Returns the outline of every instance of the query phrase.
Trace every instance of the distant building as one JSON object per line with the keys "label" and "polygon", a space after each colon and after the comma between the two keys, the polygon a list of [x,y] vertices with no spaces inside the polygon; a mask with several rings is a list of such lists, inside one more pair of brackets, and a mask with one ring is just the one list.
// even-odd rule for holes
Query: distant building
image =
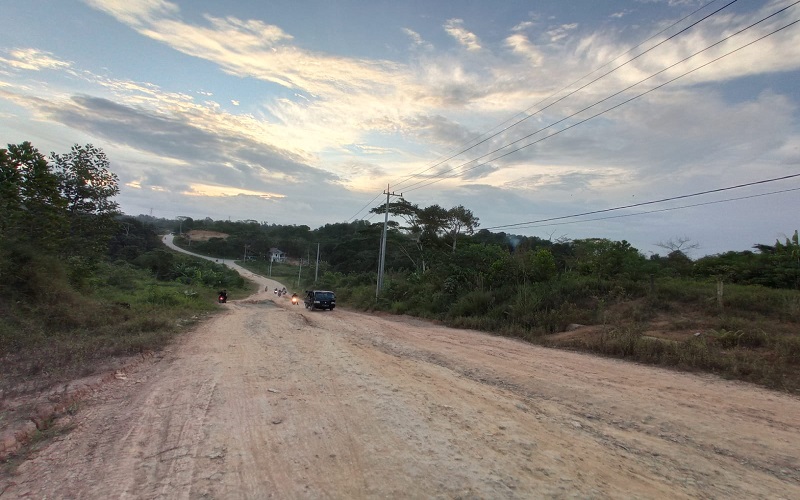
{"label": "distant building", "polygon": [[286,254],[282,251],[272,246],[269,251],[269,257],[272,262],[281,262],[281,263],[286,261]]}

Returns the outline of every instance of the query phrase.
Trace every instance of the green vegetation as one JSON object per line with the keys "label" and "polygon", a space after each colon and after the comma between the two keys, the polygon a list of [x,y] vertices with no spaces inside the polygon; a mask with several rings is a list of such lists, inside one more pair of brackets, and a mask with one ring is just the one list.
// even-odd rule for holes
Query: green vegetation
{"label": "green vegetation", "polygon": [[243,295],[246,283],[237,273],[213,263],[165,251],[152,227],[137,220],[120,216],[112,199],[118,192],[116,177],[108,169],[108,162],[102,151],[91,146],[76,146],[66,155],[51,155],[50,162],[27,142],[0,150],[0,203],[4,216],[0,221],[0,392],[7,397],[17,391],[35,390],[74,377],[92,373],[111,358],[155,350],[166,344],[182,327],[215,310],[216,291],[223,287]]}
{"label": "green vegetation", "polygon": [[[339,304],[366,310],[418,316],[453,326],[518,337],[543,345],[580,350],[681,369],[707,371],[784,390],[800,392],[800,327],[800,268],[797,234],[773,245],[755,245],[756,252],[729,252],[692,261],[678,248],[669,248],[669,255],[646,257],[627,242],[592,239],[553,242],[533,237],[474,231],[478,220],[462,207],[446,210],[436,206],[421,209],[402,200],[390,206],[390,212],[406,224],[391,223],[387,243],[387,274],[378,300],[375,293],[378,244],[383,224],[331,224],[313,231],[305,227],[270,226],[249,221],[244,223],[192,221],[193,228],[221,231],[231,236],[205,242],[191,242],[192,250],[202,252],[227,248],[226,257],[240,257],[247,244],[249,260],[242,265],[265,276],[269,273],[269,247],[294,248],[289,254],[292,265],[272,263],[272,276],[294,287],[297,281],[299,261],[304,265],[299,288],[334,288]],[[322,258],[318,282],[313,284],[313,259],[319,241]],[[569,325],[586,325],[567,333]]]}
{"label": "green vegetation", "polygon": [[[478,230],[479,219],[464,207],[417,206],[402,199],[388,205],[392,218],[387,235],[386,276],[378,299],[375,290],[382,225],[361,221],[331,224],[312,230],[307,226],[285,226],[254,221],[227,221],[120,217],[112,197],[119,191],[102,152],[90,146],[73,148],[69,154],[43,158],[28,142],[0,151],[0,207],[6,215],[0,222],[0,352],[5,380],[82,372],[104,358],[160,347],[184,324],[215,308],[212,295],[220,288],[245,291],[244,281],[222,265],[192,260],[162,249],[155,231],[184,234],[197,229],[224,233],[205,241],[176,238],[176,242],[204,255],[237,260],[257,273],[274,277],[291,289],[324,288],[335,289],[340,305],[413,315],[456,326],[523,338],[543,345],[581,350],[682,369],[708,371],[793,392],[800,391],[800,252],[797,232],[774,245],[754,244],[754,251],[724,253],[693,260],[684,254],[686,239],[661,245],[670,253],[647,258],[625,241],[590,239],[558,241]],[[271,262],[274,248],[283,252],[286,262]],[[316,284],[314,279],[318,246],[321,259]]]}

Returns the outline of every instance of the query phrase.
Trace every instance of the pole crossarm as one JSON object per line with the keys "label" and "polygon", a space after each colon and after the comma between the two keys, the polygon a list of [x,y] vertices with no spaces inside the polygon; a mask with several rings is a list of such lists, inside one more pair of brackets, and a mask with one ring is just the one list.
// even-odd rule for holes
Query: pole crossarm
{"label": "pole crossarm", "polygon": [[387,233],[390,197],[394,196],[397,197],[402,197],[402,193],[398,194],[390,191],[390,187],[387,183],[387,189],[383,192],[386,196],[385,215],[384,225],[382,235],[380,248],[379,261],[378,276],[376,290],[376,301],[383,286],[384,273]]}

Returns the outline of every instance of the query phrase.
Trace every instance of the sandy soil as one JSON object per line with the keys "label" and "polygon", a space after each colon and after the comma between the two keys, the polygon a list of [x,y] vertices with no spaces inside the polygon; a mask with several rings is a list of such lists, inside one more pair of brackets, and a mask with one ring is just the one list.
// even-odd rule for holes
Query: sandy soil
{"label": "sandy soil", "polygon": [[220,238],[225,239],[229,236],[227,233],[223,233],[215,231],[199,230],[191,230],[183,234],[184,236],[193,241],[207,241],[213,238]]}
{"label": "sandy soil", "polygon": [[[342,310],[312,312],[262,291],[247,300],[228,302],[225,313],[201,325],[164,353],[158,354],[97,389],[71,418],[73,427],[0,481],[0,498],[694,498],[800,498],[800,399],[747,385],[533,346],[514,340],[436,326],[412,318],[374,316]],[[275,283],[258,277],[263,287]]]}

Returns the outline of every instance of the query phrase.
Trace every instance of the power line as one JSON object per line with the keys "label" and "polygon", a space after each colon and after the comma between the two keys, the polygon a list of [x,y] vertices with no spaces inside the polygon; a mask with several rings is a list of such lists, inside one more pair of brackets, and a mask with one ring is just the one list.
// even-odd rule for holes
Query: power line
{"label": "power line", "polygon": [[[533,113],[528,115],[473,145],[459,152],[440,161],[420,172],[408,176],[405,178],[416,177],[478,146],[523,122],[533,117],[611,74],[670,40],[683,33],[739,0],[733,0],[728,3],[672,35],[607,72],[570,92]],[[596,69],[541,100],[524,111],[526,112],[538,106],[567,88],[593,74],[657,36],[713,2],[710,2],[660,32]],[[406,190],[417,183],[402,188]],[[401,182],[397,187],[403,184]]]}
{"label": "power line", "polygon": [[366,208],[377,200],[383,193],[378,193],[373,199],[368,202],[352,216],[349,219],[345,222],[349,222],[353,220]]}
{"label": "power line", "polygon": [[[410,192],[432,185],[446,179],[453,178],[534,145],[620,107],[661,88],[675,81],[701,69],[721,59],[741,50],[762,40],[799,22],[800,20],[796,20],[771,32],[741,46],[726,53],[682,74],[600,112],[579,121],[542,138],[476,165],[449,176],[444,176],[426,182],[420,181],[411,185],[416,187],[407,186],[403,191]],[[584,111],[639,84],[655,75],[651,76],[617,93],[610,96],[552,124],[482,156],[453,168],[452,171],[477,160],[498,152],[526,139]],[[800,2],[798,1],[790,5],[790,7]],[[699,52],[707,51],[708,47]],[[671,69],[667,68],[658,73]],[[776,13],[767,17],[773,17]],[[685,61],[679,61],[676,65]],[[763,19],[753,25],[765,20]]]}
{"label": "power line", "polygon": [[755,198],[800,190],[800,187],[739,197],[713,201],[667,208],[638,212],[634,213],[602,217],[572,221],[566,221],[544,224],[540,224],[525,226],[521,226],[518,228],[527,228],[544,227],[564,225],[581,223],[595,221],[622,218],[683,209],[736,201]]}
{"label": "power line", "polygon": [[532,221],[501,225],[484,228],[488,230],[513,227],[529,227],[529,225],[590,215],[649,205],[682,199],[747,187],[800,177],[800,173],[774,178],[761,180],[732,186],[665,198],[605,209],[596,210],[587,212]]}
{"label": "power line", "polygon": [[[496,129],[501,127],[521,114],[525,113],[547,101],[566,89],[599,71],[625,55],[640,47],[712,4],[719,0],[711,0],[643,41],[574,81],[562,87],[556,91],[484,133],[474,137],[464,144],[469,144]],[[395,186],[401,186],[405,180],[416,177],[464,153],[504,132],[562,100],[574,94],[632,61],[631,59],[609,72],[564,96],[558,100],[532,114],[528,115],[479,142],[472,145],[440,161],[421,171],[399,178],[400,182]],[[652,50],[667,41],[727,7],[738,0],[734,0],[729,3],[659,43],[636,56],[636,58]],[[382,193],[378,193],[374,198],[367,203],[352,216],[346,222],[353,220],[367,207],[380,197]]]}

